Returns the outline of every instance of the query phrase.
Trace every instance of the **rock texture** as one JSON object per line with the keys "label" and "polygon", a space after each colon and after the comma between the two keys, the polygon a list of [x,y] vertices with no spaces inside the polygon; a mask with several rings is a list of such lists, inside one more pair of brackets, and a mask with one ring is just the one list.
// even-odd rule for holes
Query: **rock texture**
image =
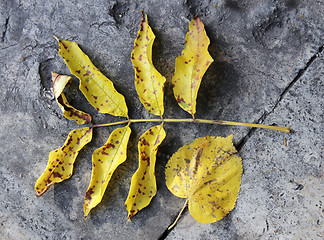
{"label": "rock texture", "polygon": [[[0,233],[2,239],[93,239],[169,239],[324,239],[324,182],[323,149],[324,133],[323,34],[324,2],[313,0],[265,0],[259,1],[243,0],[159,1],[155,0],[77,1],[3,0],[0,4],[0,117],[0,141],[0,184],[2,192],[0,199]],[[291,126],[293,130],[291,134],[248,128],[188,124],[166,125],[167,137],[160,147],[157,158],[156,172],[158,192],[149,206],[136,215],[131,222],[126,223],[127,213],[124,205],[132,175],[137,170],[137,138],[153,124],[134,124],[126,162],[119,167],[113,176],[102,203],[91,212],[87,220],[83,221],[83,198],[91,177],[91,154],[98,147],[104,144],[113,128],[96,128],[93,142],[80,152],[71,178],[50,188],[41,198],[35,198],[34,183],[45,168],[49,152],[62,146],[69,132],[79,126],[64,118],[54,99],[51,87],[51,71],[69,75],[68,69],[58,54],[58,45],[52,36],[76,41],[97,67],[114,82],[116,89],[125,96],[132,118],[152,118],[139,101],[134,85],[134,73],[130,59],[130,55],[139,27],[142,8],[148,15],[150,24],[156,36],[153,51],[153,60],[158,70],[167,78],[165,104],[165,117],[185,118],[190,116],[179,108],[172,94],[171,80],[174,69],[175,58],[181,53],[190,20],[198,14],[203,22],[211,42],[209,52],[215,60],[205,75],[198,95],[197,118],[217,119]],[[176,217],[184,202],[173,195],[166,188],[164,178],[164,166],[168,159],[180,146],[198,137],[209,135],[224,136],[234,133],[235,142],[243,161],[244,170],[240,192],[235,210],[219,222],[207,225],[199,224],[186,212],[172,231],[166,230]],[[112,122],[120,119],[99,113],[89,105],[78,89],[78,82],[75,77],[66,94],[72,105],[91,114],[96,123]]]}

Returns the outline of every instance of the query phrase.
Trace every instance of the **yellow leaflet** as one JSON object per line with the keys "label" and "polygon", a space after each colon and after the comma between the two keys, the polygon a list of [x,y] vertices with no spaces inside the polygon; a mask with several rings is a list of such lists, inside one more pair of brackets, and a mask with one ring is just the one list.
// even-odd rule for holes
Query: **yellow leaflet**
{"label": "yellow leaflet", "polygon": [[117,92],[114,87],[112,82],[99,71],[92,63],[87,55],[85,55],[75,42],[68,41],[62,40],[57,39],[60,45],[59,54],[64,59],[72,74],[76,75],[80,80],[80,89],[87,99],[92,106],[102,113],[107,113],[115,116],[128,117],[128,111],[124,97],[124,96]]}
{"label": "yellow leaflet", "polygon": [[84,206],[85,220],[91,209],[98,205],[101,201],[112,175],[116,168],[126,160],[127,146],[131,132],[130,126],[125,126],[125,127],[114,130],[109,137],[105,145],[100,148],[96,149],[93,153],[92,158],[93,165],[92,176],[90,184],[85,197]]}
{"label": "yellow leaflet", "polygon": [[54,184],[62,181],[71,177],[73,170],[73,165],[77,156],[79,152],[85,145],[91,141],[92,137],[93,129],[86,127],[88,128],[76,129],[71,131],[65,143],[62,148],[52,151],[49,155],[49,159],[48,164],[45,170],[42,175],[38,179],[35,185],[35,189],[37,193],[37,196],[40,196],[47,191],[50,186]]}
{"label": "yellow leaflet", "polygon": [[73,79],[69,76],[62,75],[52,72],[53,90],[53,92],[57,102],[61,109],[65,117],[70,120],[74,120],[79,124],[91,123],[91,115],[84,112],[76,109],[68,103],[68,102],[63,92],[63,90],[67,84]]}
{"label": "yellow leaflet", "polygon": [[180,148],[170,159],[167,164],[165,173],[166,177],[166,184],[169,190],[175,195],[181,198],[187,198],[189,201],[189,210],[191,214],[198,222],[205,223],[209,223],[218,221],[230,212],[234,208],[240,187],[242,171],[242,163],[241,158],[235,155],[236,150],[232,142],[233,134],[226,138],[218,137],[206,137],[198,138],[194,141]]}
{"label": "yellow leaflet", "polygon": [[155,68],[152,62],[152,47],[155,37],[155,36],[150,27],[147,20],[147,16],[142,10],[143,19],[140,25],[140,29],[138,33],[138,36],[135,41],[134,49],[131,55],[131,60],[134,66],[135,72],[135,84],[137,92],[142,103],[148,111],[155,115],[162,116],[164,112],[163,96],[164,84],[166,80]]}
{"label": "yellow leaflet", "polygon": [[182,108],[193,116],[196,112],[196,100],[201,81],[203,76],[213,60],[208,51],[208,47],[210,43],[209,39],[206,34],[203,24],[197,15],[191,22],[189,26],[189,31],[186,36],[186,44],[181,56],[177,57],[176,62],[175,71],[174,75],[172,79],[174,95],[177,101],[181,108]]}
{"label": "yellow leaflet", "polygon": [[155,171],[156,154],[157,154],[158,147],[164,139],[166,135],[163,128],[163,124],[152,127],[147,131],[140,137],[138,146],[139,152],[139,167],[133,176],[131,182],[131,186],[128,197],[125,203],[127,209],[129,213],[128,218],[129,219],[133,216],[139,211],[145,207],[148,206],[151,200],[155,195],[157,190],[156,186]]}

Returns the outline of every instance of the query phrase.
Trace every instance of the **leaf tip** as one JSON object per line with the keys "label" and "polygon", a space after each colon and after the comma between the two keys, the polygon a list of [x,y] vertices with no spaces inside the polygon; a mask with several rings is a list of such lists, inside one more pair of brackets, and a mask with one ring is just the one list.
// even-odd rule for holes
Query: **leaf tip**
{"label": "leaf tip", "polygon": [[141,11],[143,19],[142,18],[142,22],[147,22],[147,15],[143,9]]}

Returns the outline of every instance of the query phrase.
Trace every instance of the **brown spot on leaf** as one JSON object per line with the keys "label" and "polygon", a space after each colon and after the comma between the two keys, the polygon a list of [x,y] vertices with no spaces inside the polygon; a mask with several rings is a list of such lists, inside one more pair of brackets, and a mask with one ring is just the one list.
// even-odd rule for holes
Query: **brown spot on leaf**
{"label": "brown spot on leaf", "polygon": [[85,74],[82,76],[89,76],[91,72],[88,70],[87,70]]}
{"label": "brown spot on leaf", "polygon": [[62,176],[63,175],[57,172],[53,172],[54,179],[55,178],[61,178]]}
{"label": "brown spot on leaf", "polygon": [[142,145],[150,146],[150,143],[143,137],[138,140],[141,142],[141,146]]}
{"label": "brown spot on leaf", "polygon": [[137,72],[140,73],[142,71],[138,68],[140,67],[134,67]]}
{"label": "brown spot on leaf", "polygon": [[185,103],[184,99],[181,97],[179,96],[181,95],[178,95],[177,100],[178,103],[182,103],[181,102]]}
{"label": "brown spot on leaf", "polygon": [[[147,166],[150,166],[150,157],[148,156],[143,156],[142,154],[142,160],[147,162]],[[145,174],[144,173],[144,175],[145,175]]]}
{"label": "brown spot on leaf", "polygon": [[105,145],[105,148],[115,148],[115,145],[114,145],[110,143],[109,143]]}
{"label": "brown spot on leaf", "polygon": [[86,191],[85,200],[91,200],[92,199],[91,195],[94,193],[93,188],[92,186],[91,188],[90,188]]}

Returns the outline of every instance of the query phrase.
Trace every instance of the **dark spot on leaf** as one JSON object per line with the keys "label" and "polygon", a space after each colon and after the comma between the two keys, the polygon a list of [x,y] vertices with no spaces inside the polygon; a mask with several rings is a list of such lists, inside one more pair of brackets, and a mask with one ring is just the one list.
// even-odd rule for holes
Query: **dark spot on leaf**
{"label": "dark spot on leaf", "polygon": [[181,97],[179,96],[181,95],[178,95],[177,100],[178,103],[182,103],[181,102],[185,103],[184,99]]}
{"label": "dark spot on leaf", "polygon": [[92,199],[91,195],[94,193],[93,188],[92,186],[91,188],[90,188],[86,191],[85,200],[91,200]]}
{"label": "dark spot on leaf", "polygon": [[138,140],[142,143],[140,144],[143,145],[150,146],[150,143],[147,141],[146,140],[144,137],[143,137]]}
{"label": "dark spot on leaf", "polygon": [[61,178],[62,176],[63,175],[57,172],[53,172],[53,176],[56,178]]}
{"label": "dark spot on leaf", "polygon": [[88,70],[87,70],[85,74],[82,76],[89,76],[91,72]]}

